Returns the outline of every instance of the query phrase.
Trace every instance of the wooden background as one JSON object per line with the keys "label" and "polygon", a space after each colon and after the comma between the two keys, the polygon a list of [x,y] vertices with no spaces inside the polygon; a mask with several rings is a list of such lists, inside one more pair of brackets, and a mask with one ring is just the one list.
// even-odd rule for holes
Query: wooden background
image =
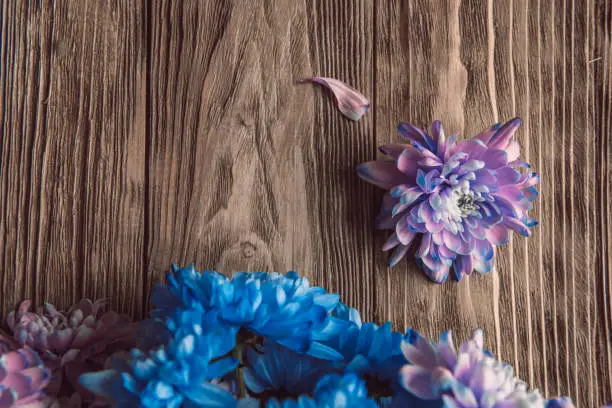
{"label": "wooden background", "polygon": [[[317,0],[253,1],[130,1],[4,0],[1,7],[0,124],[0,310],[3,315],[25,298],[50,301],[64,307],[82,297],[109,297],[113,307],[139,318],[146,313],[150,289],[172,262],[229,272],[242,269],[297,270],[331,290],[341,292],[345,301],[361,310],[367,319],[392,320],[397,328],[413,327],[431,337],[451,327],[462,340],[476,327],[485,328],[487,345],[501,358],[514,364],[517,374],[547,394],[569,394],[584,408],[612,401],[612,274],[610,270],[612,154],[611,2],[598,0],[380,1]],[[527,160],[543,175],[534,216],[542,221],[529,241],[516,236],[498,252],[497,272],[439,286],[428,281],[410,261],[388,270],[380,248],[387,234],[371,227],[383,192],[357,179],[354,166],[375,157],[378,144],[398,139],[396,123],[402,119],[424,127],[439,117],[447,129],[469,134],[516,115],[525,121],[518,135]],[[343,118],[323,89],[297,83],[310,75],[333,76],[355,85],[372,99],[372,110],[357,124]]]}

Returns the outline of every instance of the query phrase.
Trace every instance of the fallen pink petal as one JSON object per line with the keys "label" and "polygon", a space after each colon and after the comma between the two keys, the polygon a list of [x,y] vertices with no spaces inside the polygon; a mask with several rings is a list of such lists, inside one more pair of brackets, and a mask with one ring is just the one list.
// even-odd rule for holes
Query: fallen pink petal
{"label": "fallen pink petal", "polygon": [[314,77],[306,79],[308,80],[322,85],[330,90],[336,98],[339,110],[347,117],[354,121],[357,121],[365,114],[369,107],[369,100],[357,90],[349,85],[337,79],[322,77]]}

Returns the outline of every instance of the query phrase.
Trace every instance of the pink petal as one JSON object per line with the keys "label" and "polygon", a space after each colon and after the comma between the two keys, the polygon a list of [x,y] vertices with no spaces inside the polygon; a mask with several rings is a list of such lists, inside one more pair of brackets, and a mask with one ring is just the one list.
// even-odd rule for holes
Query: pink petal
{"label": "pink petal", "polygon": [[491,227],[485,231],[486,239],[494,245],[505,245],[508,241],[509,236],[507,227],[501,224],[498,224]]}
{"label": "pink petal", "polygon": [[420,153],[412,147],[410,147],[405,149],[399,156],[396,163],[397,167],[401,172],[410,177],[410,180],[414,180],[416,176],[418,167],[417,163],[422,157]]}
{"label": "pink petal", "polygon": [[507,199],[510,203],[514,204],[519,202],[525,197],[521,190],[513,185],[506,185],[501,187],[495,195],[496,196],[502,196]]}
{"label": "pink petal", "polygon": [[406,176],[398,170],[394,161],[384,161],[380,160],[378,161],[374,161],[363,163],[357,166],[358,175],[364,180],[385,189],[389,189],[394,186],[405,183]]}
{"label": "pink petal", "polygon": [[30,381],[28,377],[19,373],[9,373],[2,381],[1,386],[12,389],[18,396],[18,398],[24,397],[30,393]]}
{"label": "pink petal", "polygon": [[512,140],[508,145],[506,149],[506,150],[508,154],[508,162],[512,162],[518,159],[520,155],[520,145],[516,140]]}
{"label": "pink petal", "polygon": [[337,101],[339,110],[347,117],[354,121],[358,120],[365,114],[369,107],[369,103],[368,99],[354,88],[341,81],[332,78],[318,77],[314,77],[306,79],[322,85],[329,89],[334,95]]}
{"label": "pink petal", "polygon": [[49,382],[51,377],[49,370],[37,367],[33,367],[22,371],[21,374],[25,376],[29,379],[29,386],[32,391],[40,390],[45,387]]}
{"label": "pink petal", "polygon": [[412,365],[405,365],[400,372],[401,383],[403,387],[411,393],[420,398],[430,400],[440,398],[434,391],[435,387],[431,372],[423,368]]}

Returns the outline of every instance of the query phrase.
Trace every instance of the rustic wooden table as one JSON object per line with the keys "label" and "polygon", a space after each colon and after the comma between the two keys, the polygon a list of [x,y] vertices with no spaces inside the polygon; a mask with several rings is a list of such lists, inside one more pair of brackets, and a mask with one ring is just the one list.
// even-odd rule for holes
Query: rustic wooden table
{"label": "rustic wooden table", "polygon": [[[298,270],[332,291],[341,291],[346,302],[361,309],[367,319],[392,320],[399,330],[410,326],[432,337],[451,327],[461,339],[477,326],[485,329],[487,344],[500,358],[513,363],[519,375],[548,394],[569,394],[583,407],[594,407],[612,399],[612,275],[610,271],[612,147],[611,2],[607,0],[371,1],[326,0],[284,1],[51,1],[4,0],[1,7],[0,124],[0,259],[3,315],[28,296],[65,306],[82,297],[109,297],[113,307],[140,317],[146,312],[149,290],[171,263],[190,263],[227,272],[243,269]],[[516,236],[498,252],[497,272],[439,286],[428,281],[410,261],[388,270],[380,248],[387,235],[372,228],[382,192],[359,180],[354,171],[355,164],[374,158],[376,145],[398,139],[395,128],[400,119],[425,127],[434,119],[442,119],[447,129],[469,134],[515,115],[525,120],[518,136],[528,161],[543,175],[534,216],[541,221],[529,241]],[[357,124],[343,118],[323,89],[297,83],[310,75],[332,76],[352,83],[372,99],[372,110]]]}

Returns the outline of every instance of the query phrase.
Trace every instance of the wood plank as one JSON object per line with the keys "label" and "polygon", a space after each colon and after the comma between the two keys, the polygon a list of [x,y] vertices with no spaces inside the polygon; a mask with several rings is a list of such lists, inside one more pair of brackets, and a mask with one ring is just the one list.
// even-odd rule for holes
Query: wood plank
{"label": "wood plank", "polygon": [[[32,2],[11,1],[3,3],[1,107],[2,150],[0,242],[3,296],[1,314],[14,308],[21,299],[34,297],[37,302],[48,301],[64,308],[83,296],[93,297],[108,296],[113,307],[137,316],[141,314],[143,265],[145,105],[145,50],[144,9],[141,3],[93,1],[79,2]],[[117,294],[119,288],[132,295]]]}
{"label": "wood plank", "polygon": [[195,263],[198,268],[213,268],[226,273],[242,270],[296,270],[329,289],[342,292],[347,302],[362,308],[368,317],[373,304],[372,233],[366,226],[372,215],[371,188],[358,181],[353,169],[356,164],[371,157],[374,148],[370,116],[355,124],[340,116],[328,94],[310,84],[298,84],[301,79],[315,75],[338,77],[371,94],[372,88],[372,3],[368,1],[262,2],[255,8],[250,1],[178,2],[159,0],[152,2],[150,55],[151,129],[149,180],[147,293],[171,263]]}
{"label": "wood plank", "polygon": [[[497,121],[519,116],[525,121],[518,137],[525,157],[544,177],[533,213],[541,222],[529,240],[514,236],[508,246],[497,250],[497,271],[489,276],[473,276],[460,283],[448,282],[441,286],[427,282],[411,260],[391,270],[386,267],[386,255],[376,251],[377,300],[391,293],[390,300],[377,303],[377,316],[391,319],[401,327],[410,326],[432,337],[453,326],[459,338],[465,338],[473,327],[484,327],[489,347],[501,358],[514,364],[517,374],[548,395],[571,395],[579,406],[596,406],[610,400],[610,313],[608,249],[610,243],[608,195],[609,187],[609,87],[610,14],[608,2],[567,0],[562,4],[556,1],[524,1],[502,2],[471,0],[440,6],[439,1],[393,1],[378,10],[376,21],[375,130],[378,144],[398,139],[394,128],[401,119],[425,128],[435,119],[442,119],[447,131],[458,130],[469,136]],[[376,235],[376,245],[384,243],[386,231]]]}

